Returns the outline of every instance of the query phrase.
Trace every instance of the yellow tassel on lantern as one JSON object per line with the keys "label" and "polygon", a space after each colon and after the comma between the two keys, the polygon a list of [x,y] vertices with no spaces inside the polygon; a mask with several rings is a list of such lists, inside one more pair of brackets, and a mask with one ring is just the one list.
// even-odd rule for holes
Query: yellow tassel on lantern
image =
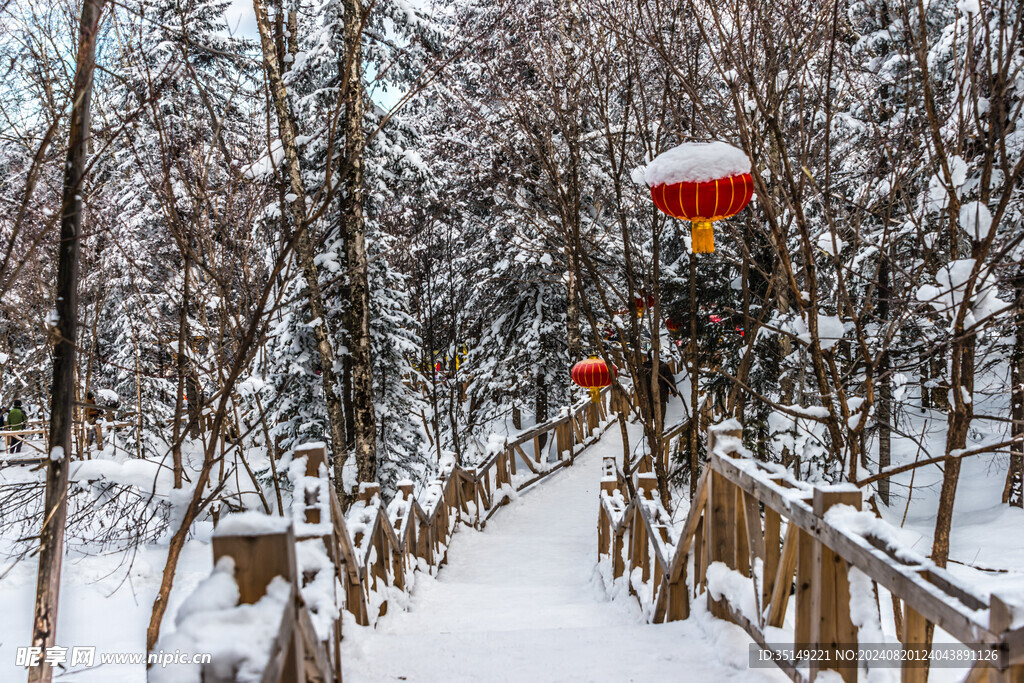
{"label": "yellow tassel on lantern", "polygon": [[590,387],[589,390],[591,402],[596,404],[600,402],[601,387]]}
{"label": "yellow tassel on lantern", "polygon": [[712,221],[694,221],[691,225],[691,235],[692,253],[714,253],[714,234]]}

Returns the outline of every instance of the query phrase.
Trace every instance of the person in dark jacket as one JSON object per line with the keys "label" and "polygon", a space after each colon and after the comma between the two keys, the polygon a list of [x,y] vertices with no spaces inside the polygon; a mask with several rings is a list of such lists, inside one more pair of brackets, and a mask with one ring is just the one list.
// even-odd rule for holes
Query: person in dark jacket
{"label": "person in dark jacket", "polygon": [[[663,421],[670,395],[679,395],[674,377],[667,363],[660,361],[658,371],[659,403],[659,413]],[[651,378],[653,371],[653,359],[650,351],[640,373],[643,384],[643,389],[647,395],[649,404],[653,404],[653,394],[651,386]]]}
{"label": "person in dark jacket", "polygon": [[[11,409],[8,414],[6,427],[7,431],[20,431],[25,429],[27,417],[24,411],[20,400],[15,400]],[[14,453],[20,453],[22,450],[22,439],[17,436],[10,436],[10,447],[9,452]]]}

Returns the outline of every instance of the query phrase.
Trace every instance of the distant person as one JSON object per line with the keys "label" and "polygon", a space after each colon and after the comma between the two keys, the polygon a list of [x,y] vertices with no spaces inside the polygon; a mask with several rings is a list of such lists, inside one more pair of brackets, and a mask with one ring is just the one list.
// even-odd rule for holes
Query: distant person
{"label": "distant person", "polygon": [[[658,374],[659,400],[659,413],[663,421],[666,412],[667,404],[670,395],[679,395],[674,377],[667,363],[663,361],[659,363]],[[653,355],[649,352],[641,370],[641,381],[644,382],[643,388],[648,397],[649,405],[653,405],[653,394],[651,386],[651,378],[653,371]]]}
{"label": "distant person", "polygon": [[[11,409],[8,414],[6,427],[7,431],[19,431],[24,430],[27,422],[27,418],[20,400],[15,400]],[[10,453],[20,453],[22,450],[22,439],[18,436],[10,436]]]}

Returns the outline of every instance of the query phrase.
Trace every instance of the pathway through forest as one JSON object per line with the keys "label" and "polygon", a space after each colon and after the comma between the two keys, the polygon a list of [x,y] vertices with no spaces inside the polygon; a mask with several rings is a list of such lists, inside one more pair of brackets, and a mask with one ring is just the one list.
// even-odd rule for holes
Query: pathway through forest
{"label": "pathway through forest", "polygon": [[[452,540],[448,563],[434,579],[419,576],[407,610],[386,615],[373,630],[346,622],[342,658],[345,682],[380,681],[712,681],[739,674],[744,681],[788,680],[775,669],[751,671],[747,670],[749,638],[737,627],[711,618],[697,599],[691,620],[664,625],[643,624],[635,601],[629,595],[610,602],[596,572],[596,524],[602,459],[609,454],[622,458],[620,430],[613,424],[601,441],[583,453],[571,467],[521,495],[520,499],[495,514],[482,533],[463,528]],[[640,436],[636,427],[629,434],[633,444]]]}

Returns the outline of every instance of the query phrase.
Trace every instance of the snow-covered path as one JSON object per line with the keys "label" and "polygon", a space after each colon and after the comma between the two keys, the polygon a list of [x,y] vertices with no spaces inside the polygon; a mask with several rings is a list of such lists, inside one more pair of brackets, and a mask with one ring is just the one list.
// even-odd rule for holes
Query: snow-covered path
{"label": "snow-covered path", "polygon": [[692,619],[663,626],[639,623],[639,609],[632,598],[609,601],[595,572],[597,497],[603,456],[622,454],[619,432],[613,425],[601,441],[579,457],[575,465],[530,490],[493,517],[482,534],[465,528],[453,537],[446,565],[435,578],[419,577],[407,611],[388,614],[373,630],[346,623],[342,662],[345,682],[382,681],[710,681],[732,676],[745,680],[787,680],[778,670],[747,670],[749,638],[737,627],[709,618],[698,599]]}

